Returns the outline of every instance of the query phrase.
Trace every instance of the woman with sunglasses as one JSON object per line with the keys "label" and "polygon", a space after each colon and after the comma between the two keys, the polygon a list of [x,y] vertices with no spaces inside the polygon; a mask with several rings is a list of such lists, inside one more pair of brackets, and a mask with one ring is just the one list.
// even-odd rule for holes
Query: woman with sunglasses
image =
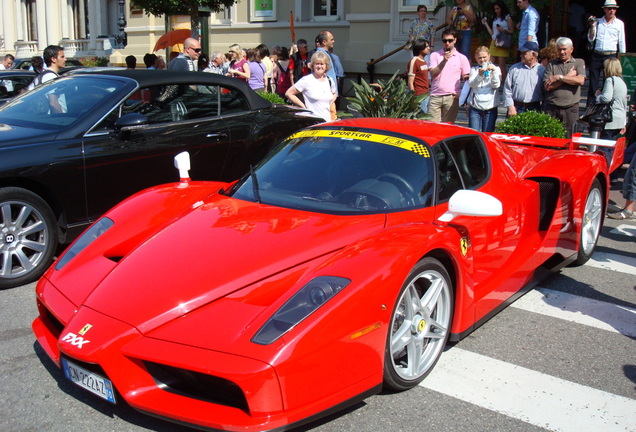
{"label": "woman with sunglasses", "polygon": [[179,71],[198,71],[198,59],[201,53],[201,49],[200,42],[194,38],[187,38],[184,42],[184,51],[181,53],[168,64],[168,70]]}
{"label": "woman with sunglasses", "polygon": [[229,52],[231,55],[232,59],[230,62],[228,74],[226,75],[241,79],[246,82],[248,82],[250,78],[251,74],[250,67],[241,47],[237,44],[234,44],[229,47]]}

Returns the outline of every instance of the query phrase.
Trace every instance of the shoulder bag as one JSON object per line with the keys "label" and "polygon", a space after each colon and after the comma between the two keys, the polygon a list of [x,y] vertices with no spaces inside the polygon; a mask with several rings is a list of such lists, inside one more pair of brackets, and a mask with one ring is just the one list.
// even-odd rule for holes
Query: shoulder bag
{"label": "shoulder bag", "polygon": [[512,44],[512,35],[508,33],[505,33],[501,31],[500,30],[496,37],[495,42],[495,46],[501,48],[510,48]]}

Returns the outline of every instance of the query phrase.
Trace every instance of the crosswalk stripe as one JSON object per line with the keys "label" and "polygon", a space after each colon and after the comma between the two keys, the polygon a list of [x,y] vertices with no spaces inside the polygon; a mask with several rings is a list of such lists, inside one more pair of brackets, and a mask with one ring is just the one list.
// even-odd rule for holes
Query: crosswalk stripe
{"label": "crosswalk stripe", "polygon": [[636,309],[629,307],[583,297],[545,288],[539,287],[532,290],[511,304],[512,307],[581,324],[600,329],[619,333],[627,336],[636,338]]}
{"label": "crosswalk stripe", "polygon": [[597,431],[610,432],[633,432],[636,421],[636,400],[631,399],[588,387],[458,348],[453,347],[442,354],[440,361],[431,373],[420,385],[424,387],[479,406],[483,407],[549,430],[563,432]]}
{"label": "crosswalk stripe", "polygon": [[614,253],[609,253],[596,251],[585,265],[596,268],[616,271],[627,274],[636,275],[636,258],[633,254],[627,255],[622,255]]}
{"label": "crosswalk stripe", "polygon": [[628,236],[632,237],[636,237],[636,225],[621,224],[610,231],[611,234],[619,234]]}

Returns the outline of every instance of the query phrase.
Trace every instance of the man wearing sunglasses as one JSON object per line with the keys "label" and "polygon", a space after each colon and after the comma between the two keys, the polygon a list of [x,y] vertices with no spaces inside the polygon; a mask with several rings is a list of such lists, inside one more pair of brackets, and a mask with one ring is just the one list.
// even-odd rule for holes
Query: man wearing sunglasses
{"label": "man wearing sunglasses", "polygon": [[593,47],[590,60],[589,73],[589,87],[587,99],[588,105],[594,101],[596,92],[599,87],[599,81],[604,61],[609,58],[617,57],[618,53],[626,53],[625,30],[624,22],[616,17],[616,13],[619,6],[615,0],[606,0],[603,7],[604,11],[604,17],[598,19],[591,15],[588,20],[590,27],[588,34],[588,40]]}
{"label": "man wearing sunglasses", "polygon": [[168,63],[168,70],[179,71],[197,71],[198,69],[197,65],[198,59],[201,53],[201,46],[199,41],[194,38],[187,38],[184,42],[184,51],[171,61]]}
{"label": "man wearing sunglasses", "polygon": [[454,32],[448,28],[442,35],[442,50],[431,53],[429,63],[429,70],[431,78],[430,85],[430,94],[429,114],[431,114],[433,121],[454,123],[458,114],[461,80],[468,79],[470,72],[470,63],[467,57],[459,52],[455,47],[457,39]]}

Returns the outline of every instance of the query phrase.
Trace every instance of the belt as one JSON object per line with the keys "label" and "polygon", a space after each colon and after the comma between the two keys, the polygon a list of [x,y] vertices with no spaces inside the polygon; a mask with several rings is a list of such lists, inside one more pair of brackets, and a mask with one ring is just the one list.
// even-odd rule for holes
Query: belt
{"label": "belt", "polygon": [[541,101],[529,102],[528,103],[517,101],[513,101],[514,105],[518,105],[524,107],[530,107],[538,105],[542,102]]}
{"label": "belt", "polygon": [[617,51],[602,51],[594,49],[596,50],[592,51],[596,54],[603,55],[613,55],[617,54]]}
{"label": "belt", "polygon": [[555,109],[562,110],[566,110],[579,105],[579,103],[577,103],[567,106],[558,106],[551,103],[548,103],[548,105],[555,108]]}

